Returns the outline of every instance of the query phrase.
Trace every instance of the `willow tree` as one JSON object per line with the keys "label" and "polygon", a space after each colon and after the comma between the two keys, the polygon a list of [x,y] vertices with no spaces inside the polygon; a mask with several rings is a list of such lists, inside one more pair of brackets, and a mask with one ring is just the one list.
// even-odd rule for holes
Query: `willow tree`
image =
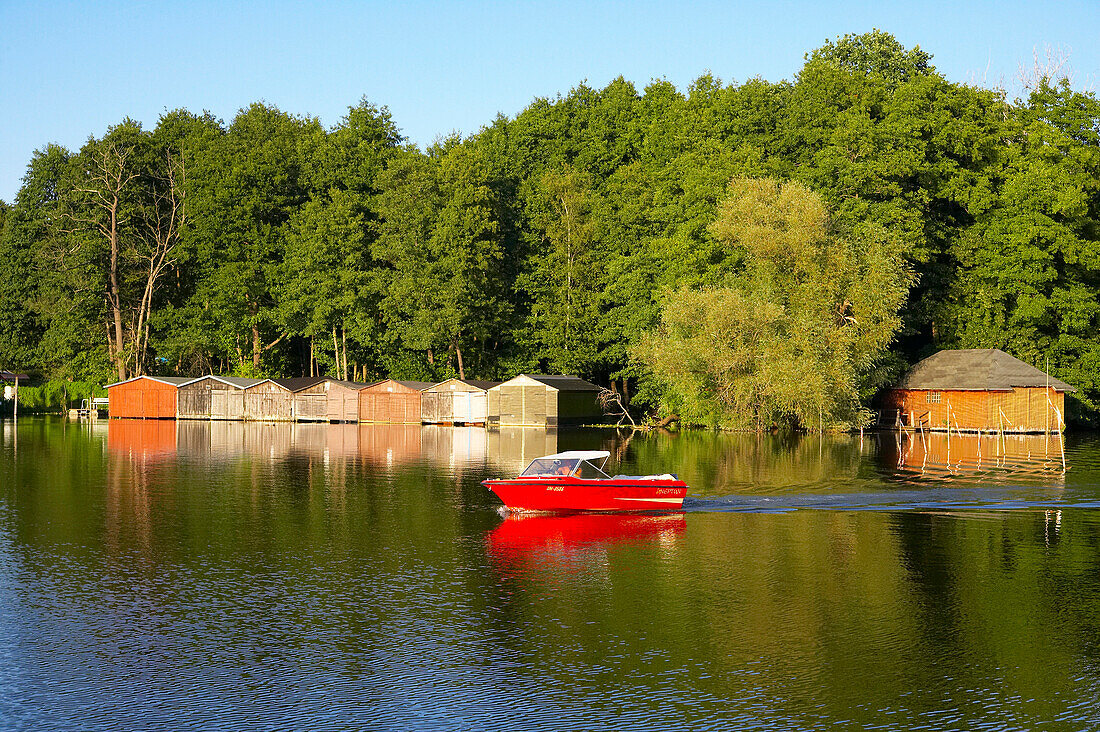
{"label": "willow tree", "polygon": [[897,243],[885,229],[869,225],[844,233],[833,229],[822,197],[801,184],[770,179],[736,179],[730,184],[728,196],[721,202],[709,233],[743,260],[742,268],[720,287],[676,291],[665,300],[659,327],[642,338],[634,353],[649,367],[662,390],[664,405],[686,421],[740,428],[780,425],[816,429],[856,424],[866,417],[861,407],[861,388],[872,375],[899,326],[899,312],[912,281]]}

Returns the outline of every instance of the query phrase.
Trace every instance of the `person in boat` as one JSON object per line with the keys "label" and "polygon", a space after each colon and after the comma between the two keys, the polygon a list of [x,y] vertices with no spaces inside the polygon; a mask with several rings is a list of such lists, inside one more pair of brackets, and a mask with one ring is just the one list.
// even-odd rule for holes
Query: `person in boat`
{"label": "person in boat", "polygon": [[554,475],[567,476],[571,474],[573,466],[568,463],[564,463],[560,461],[555,461],[555,463],[559,463],[561,464],[556,466],[553,472]]}

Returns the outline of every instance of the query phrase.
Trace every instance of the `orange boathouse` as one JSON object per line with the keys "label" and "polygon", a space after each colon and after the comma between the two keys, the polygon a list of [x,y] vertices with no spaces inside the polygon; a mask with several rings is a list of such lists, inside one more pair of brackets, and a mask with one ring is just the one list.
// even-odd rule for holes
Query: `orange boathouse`
{"label": "orange boathouse", "polygon": [[177,414],[177,398],[179,386],[193,380],[187,377],[161,377],[140,376],[106,386],[109,400],[108,406],[109,416],[114,418],[175,419]]}
{"label": "orange boathouse", "polygon": [[883,397],[881,419],[883,426],[905,429],[946,430],[1027,433],[1060,432],[1065,428],[1065,393],[1076,391],[1072,386],[1002,351],[995,349],[943,350],[919,362]]}

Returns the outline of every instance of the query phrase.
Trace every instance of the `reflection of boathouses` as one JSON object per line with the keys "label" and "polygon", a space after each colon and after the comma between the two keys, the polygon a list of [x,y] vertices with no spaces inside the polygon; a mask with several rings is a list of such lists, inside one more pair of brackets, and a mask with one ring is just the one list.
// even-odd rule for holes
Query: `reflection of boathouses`
{"label": "reflection of boathouses", "polygon": [[946,477],[987,473],[1046,476],[1065,473],[1065,454],[1061,435],[989,434],[955,434],[943,432],[898,433],[894,439],[882,439],[881,454],[884,467],[923,477]]}
{"label": "reflection of boathouses", "polygon": [[110,420],[106,424],[109,450],[116,455],[148,459],[161,457],[214,458],[251,457],[278,460],[295,455],[318,456],[328,460],[355,460],[371,465],[394,466],[418,461],[450,468],[488,465],[518,472],[535,456],[557,452],[557,435],[555,430],[510,428],[492,431],[470,426],[353,423],[204,421],[196,420]]}

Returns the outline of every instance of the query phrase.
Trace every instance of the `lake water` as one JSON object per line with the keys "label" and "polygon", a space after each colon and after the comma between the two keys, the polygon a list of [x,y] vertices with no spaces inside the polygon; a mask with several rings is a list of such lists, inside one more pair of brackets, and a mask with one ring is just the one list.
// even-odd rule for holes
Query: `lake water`
{"label": "lake water", "polygon": [[[0,728],[24,730],[324,729],[523,730],[1100,729],[1100,440],[1070,435],[1063,447],[1057,438],[847,436],[788,438],[705,433],[616,435],[613,431],[486,431],[474,428],[105,421],[92,424],[25,417],[0,423]],[[480,480],[514,473],[535,455],[578,448],[607,448],[619,473],[676,472],[691,486],[684,512],[662,516],[600,515],[506,518]]]}

